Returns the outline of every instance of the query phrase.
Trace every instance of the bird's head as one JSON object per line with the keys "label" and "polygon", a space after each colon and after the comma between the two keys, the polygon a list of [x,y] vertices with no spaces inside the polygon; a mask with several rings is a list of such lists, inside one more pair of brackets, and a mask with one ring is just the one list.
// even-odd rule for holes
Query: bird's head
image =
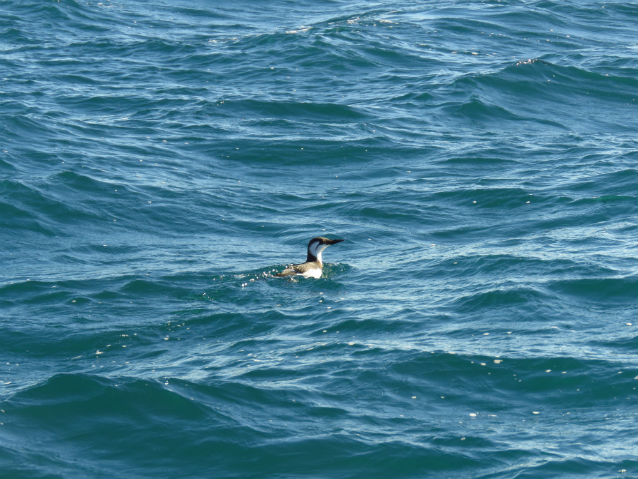
{"label": "bird's head", "polygon": [[343,239],[331,239],[324,237],[314,237],[309,241],[308,246],[308,254],[307,261],[317,261],[322,262],[322,253],[328,246],[344,241]]}

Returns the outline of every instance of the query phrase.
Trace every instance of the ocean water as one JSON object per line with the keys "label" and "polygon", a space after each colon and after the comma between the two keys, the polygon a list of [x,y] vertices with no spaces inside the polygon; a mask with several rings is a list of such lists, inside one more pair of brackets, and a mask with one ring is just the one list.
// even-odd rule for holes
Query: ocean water
{"label": "ocean water", "polygon": [[[449,478],[619,478],[638,475],[638,227],[638,51],[636,2],[555,0],[431,1],[272,1],[0,0],[0,477]],[[274,278],[287,263],[304,261],[309,238],[320,235],[346,240],[325,250],[322,279]]]}

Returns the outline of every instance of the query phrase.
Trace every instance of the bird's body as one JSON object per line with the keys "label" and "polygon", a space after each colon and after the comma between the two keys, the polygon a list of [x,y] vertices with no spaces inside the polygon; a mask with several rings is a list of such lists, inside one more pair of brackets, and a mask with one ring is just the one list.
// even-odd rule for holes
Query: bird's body
{"label": "bird's body", "polygon": [[307,261],[300,264],[292,264],[288,266],[280,273],[275,276],[283,277],[296,275],[300,275],[304,277],[317,279],[321,277],[323,264],[322,259],[322,253],[324,249],[333,244],[343,241],[342,239],[333,240],[323,237],[316,237],[311,239],[308,245]]}
{"label": "bird's body", "polygon": [[322,273],[322,264],[315,262],[304,262],[306,263],[289,265],[285,270],[277,275],[281,277],[285,276],[300,275],[308,278],[313,278],[317,279],[321,277]]}

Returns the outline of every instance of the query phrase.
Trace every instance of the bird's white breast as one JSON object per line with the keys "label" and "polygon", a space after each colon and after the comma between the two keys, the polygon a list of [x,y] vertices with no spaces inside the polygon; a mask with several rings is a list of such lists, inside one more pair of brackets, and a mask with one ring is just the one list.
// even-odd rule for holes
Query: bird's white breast
{"label": "bird's white breast", "polygon": [[313,278],[317,279],[321,277],[323,271],[319,268],[311,268],[313,269],[309,269],[303,273],[302,274],[303,277],[309,278]]}

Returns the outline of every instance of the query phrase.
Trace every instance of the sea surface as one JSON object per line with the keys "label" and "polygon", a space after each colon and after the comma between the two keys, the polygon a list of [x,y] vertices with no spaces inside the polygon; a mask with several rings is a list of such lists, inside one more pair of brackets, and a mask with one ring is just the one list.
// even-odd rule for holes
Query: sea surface
{"label": "sea surface", "polygon": [[[638,6],[635,1],[538,0],[442,1],[275,0],[270,2],[181,0],[0,0],[0,478],[517,478],[635,478],[638,473]],[[288,263],[305,261],[308,239],[319,235],[346,240],[325,250],[321,279],[274,277]]]}

